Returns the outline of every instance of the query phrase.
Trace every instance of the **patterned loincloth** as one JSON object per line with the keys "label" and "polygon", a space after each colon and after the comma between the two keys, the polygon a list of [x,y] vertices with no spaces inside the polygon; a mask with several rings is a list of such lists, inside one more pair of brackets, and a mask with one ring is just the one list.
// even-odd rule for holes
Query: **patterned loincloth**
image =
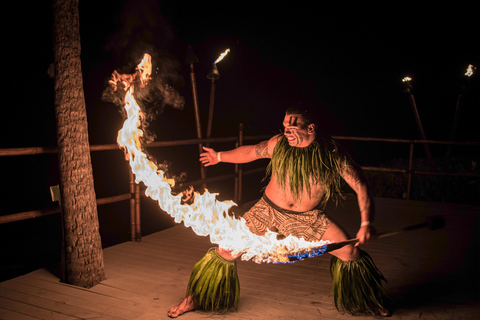
{"label": "patterned loincloth", "polygon": [[279,234],[286,236],[291,235],[301,238],[303,237],[306,241],[317,241],[321,239],[325,232],[332,222],[321,209],[315,209],[304,212],[297,212],[284,209],[277,206],[264,194],[262,198],[248,211],[242,216],[246,220],[246,224],[250,231],[258,235],[263,235],[268,229],[271,230],[277,229]]}

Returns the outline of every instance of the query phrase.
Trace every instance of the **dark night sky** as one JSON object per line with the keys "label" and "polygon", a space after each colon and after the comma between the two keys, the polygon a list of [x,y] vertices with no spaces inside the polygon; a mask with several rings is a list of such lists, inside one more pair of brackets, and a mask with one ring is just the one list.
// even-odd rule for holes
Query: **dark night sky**
{"label": "dark night sky", "polygon": [[[468,19],[468,9],[459,4],[454,7],[420,9],[402,4],[384,6],[311,5],[311,2],[297,2],[295,6],[275,6],[264,4],[233,6],[219,4],[207,6],[201,2],[186,6],[173,2],[144,1],[145,6],[137,6],[143,1],[130,1],[124,8],[117,2],[118,14],[105,19],[96,20],[89,26],[85,26],[91,20],[84,19],[85,40],[88,44],[93,30],[101,30],[107,21],[116,35],[104,34],[112,55],[123,57],[127,48],[134,49],[136,40],[153,34],[153,43],[169,52],[182,63],[182,72],[186,80],[183,92],[187,100],[185,113],[193,115],[187,66],[184,62],[186,44],[192,45],[200,61],[195,67],[204,129],[209,97],[210,82],[205,77],[212,63],[223,50],[230,47],[231,53],[218,66],[221,77],[216,83],[215,112],[216,125],[224,121],[228,130],[240,122],[245,122],[252,131],[268,133],[280,129],[283,108],[298,101],[312,101],[319,105],[325,115],[327,130],[333,134],[346,134],[356,136],[384,136],[404,138],[419,138],[412,112],[400,80],[407,75],[413,76],[414,94],[427,137],[434,139],[448,139],[455,105],[464,79],[463,74],[468,64],[478,65],[480,54],[472,48],[478,43],[473,21]],[[466,103],[463,108],[478,116],[478,99],[479,91],[478,80],[469,86],[468,97],[476,96],[476,107]],[[104,47],[83,47],[87,57],[100,55],[105,46],[99,35],[96,40]],[[462,129],[475,128],[475,122],[462,122]],[[81,12],[86,16],[95,9],[85,5]]]}
{"label": "dark night sky", "polygon": [[[414,94],[427,139],[448,140],[458,96],[465,80],[464,72],[468,64],[479,65],[478,30],[469,8],[458,2],[453,6],[420,8],[401,2],[378,6],[371,5],[317,4],[312,6],[311,1],[297,1],[294,5],[246,4],[211,2],[207,5],[200,1],[187,5],[180,1],[130,0],[80,1],[82,67],[91,144],[114,143],[123,119],[116,107],[101,101],[101,95],[113,70],[137,65],[130,57],[142,50],[141,41],[167,53],[176,63],[185,83],[180,90],[186,101],[184,111],[166,107],[150,125],[159,140],[192,138],[196,135],[189,69],[185,59],[187,45],[192,45],[200,62],[195,65],[203,132],[205,136],[211,82],[206,77],[215,59],[228,47],[232,50],[218,66],[221,77],[216,83],[213,137],[236,135],[239,122],[245,123],[245,135],[268,134],[280,131],[284,108],[299,101],[309,101],[318,105],[324,117],[326,131],[334,135],[386,137],[420,139],[411,108],[400,80],[407,75],[413,77]],[[53,80],[48,77],[47,70],[52,60],[52,11],[50,2],[37,1],[32,4],[14,3],[11,12],[22,13],[16,25],[5,26],[6,60],[8,79],[1,126],[2,148],[48,146],[56,146],[53,95]],[[476,74],[467,86],[457,136],[459,140],[479,140],[479,78]],[[44,167],[32,170],[56,184]],[[55,170],[55,165],[45,160],[48,170]],[[3,162],[15,161],[4,157]]]}
{"label": "dark night sky", "polygon": [[[307,1],[299,1],[287,6],[260,3],[235,5],[219,2],[185,4],[178,1],[123,1],[80,1],[82,52],[82,66],[85,80],[84,84],[92,143],[112,143],[122,120],[111,107],[101,102],[101,93],[112,71],[137,62],[128,61],[131,53],[140,50],[139,40],[143,40],[168,53],[178,61],[185,84],[180,91],[187,101],[183,112],[168,110],[162,115],[170,125],[179,119],[182,129],[178,137],[195,135],[189,68],[184,62],[187,45],[191,44],[200,62],[195,66],[202,120],[202,130],[205,132],[211,82],[206,77],[212,62],[228,47],[232,51],[218,66],[221,77],[216,83],[214,135],[234,134],[239,122],[246,123],[248,133],[268,134],[281,128],[282,113],[286,106],[299,101],[312,101],[321,108],[328,133],[338,135],[419,138],[412,111],[400,80],[407,75],[413,77],[414,95],[427,137],[433,139],[448,139],[457,99],[465,79],[463,75],[468,64],[479,65],[478,36],[471,9],[458,2],[454,5],[422,8],[402,2],[379,5],[312,4]],[[35,146],[55,144],[52,97],[53,81],[47,77],[46,71],[51,60],[51,7],[46,3],[35,3],[20,7],[16,12],[23,12],[21,27],[9,33],[15,50],[7,50],[16,71],[15,77],[31,79],[27,83],[19,81],[13,84],[12,102],[15,106],[8,121],[20,131],[17,138],[6,143],[5,147]],[[468,84],[458,136],[464,140],[478,140],[479,96],[478,75]],[[170,127],[162,138],[162,129],[158,134],[158,139],[177,138]],[[16,51],[25,59],[23,63],[14,64]],[[22,128],[30,128],[39,133],[34,139]]]}

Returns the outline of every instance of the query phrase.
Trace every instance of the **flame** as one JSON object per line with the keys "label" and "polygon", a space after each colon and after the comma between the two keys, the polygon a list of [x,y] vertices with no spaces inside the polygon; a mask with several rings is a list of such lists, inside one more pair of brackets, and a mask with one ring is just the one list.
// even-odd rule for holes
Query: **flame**
{"label": "flame", "polygon": [[469,77],[469,78],[473,75],[474,71],[477,68],[472,65],[470,63],[466,71],[465,76]]}
{"label": "flame", "polygon": [[188,205],[182,202],[182,194],[173,195],[169,181],[153,161],[149,160],[147,155],[142,150],[141,139],[143,132],[139,128],[144,115],[134,97],[134,87],[128,81],[139,78],[144,86],[150,78],[151,62],[146,56],[138,66],[135,76],[112,74],[112,87],[119,81],[123,83],[127,81],[128,87],[125,98],[125,108],[127,116],[122,128],[118,133],[117,142],[124,150],[137,183],[142,182],[146,185],[146,195],[157,201],[160,208],[171,216],[177,224],[183,222],[186,227],[191,227],[196,234],[203,236],[210,236],[210,240],[224,250],[230,250],[233,255],[241,255],[241,259],[245,261],[251,260],[257,263],[282,263],[291,262],[292,257],[298,260],[323,254],[326,248],[327,241],[310,242],[291,236],[278,241],[276,232],[269,231],[263,236],[259,236],[250,232],[243,218],[237,219],[229,214],[229,209],[237,204],[231,201],[218,201],[215,197],[219,194],[209,193],[207,189],[203,195],[195,191],[193,195],[193,203]]}
{"label": "flame", "polygon": [[151,79],[150,77],[152,73],[151,55],[145,54],[142,60],[137,67],[137,71],[139,71],[140,75],[140,80],[142,84],[143,85],[144,85]]}
{"label": "flame", "polygon": [[230,49],[228,49],[220,55],[214,63],[215,64],[216,64],[222,60],[223,60],[226,55],[230,52]]}
{"label": "flame", "polygon": [[402,80],[402,82],[409,82],[413,79],[411,78],[407,76],[408,77],[404,77]]}

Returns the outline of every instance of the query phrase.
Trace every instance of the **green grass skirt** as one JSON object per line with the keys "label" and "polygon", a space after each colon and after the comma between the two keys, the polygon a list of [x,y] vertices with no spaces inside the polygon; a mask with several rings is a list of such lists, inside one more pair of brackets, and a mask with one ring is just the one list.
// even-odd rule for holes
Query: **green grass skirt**
{"label": "green grass skirt", "polygon": [[335,305],[338,311],[352,314],[359,313],[378,314],[378,309],[383,307],[383,299],[384,295],[381,281],[387,281],[375,265],[371,257],[367,253],[362,251],[361,256],[356,259],[348,261],[343,261],[335,257],[331,259],[330,270],[333,282],[331,294],[334,296]]}
{"label": "green grass skirt", "polygon": [[230,261],[219,255],[215,248],[211,248],[204,257],[195,264],[187,288],[187,297],[191,296],[198,301],[198,307],[204,310],[218,312],[224,312],[233,307],[237,310],[240,293],[240,289],[239,280],[237,274],[237,268],[236,261]]}

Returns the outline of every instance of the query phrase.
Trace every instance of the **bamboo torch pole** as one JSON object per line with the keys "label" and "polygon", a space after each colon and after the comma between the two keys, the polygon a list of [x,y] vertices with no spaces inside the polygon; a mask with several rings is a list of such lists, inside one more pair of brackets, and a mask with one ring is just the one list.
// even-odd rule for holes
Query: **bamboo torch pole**
{"label": "bamboo torch pole", "polygon": [[[198,99],[197,88],[195,79],[194,64],[199,62],[191,46],[188,46],[187,51],[186,61],[190,66],[190,78],[192,86],[193,99],[195,115],[196,122],[197,138],[202,140],[201,127],[200,118],[199,114]],[[206,178],[205,168],[200,164],[200,171],[202,180]],[[198,143],[199,153],[203,153],[203,147],[202,143]],[[202,187],[206,187],[205,183]]]}
{"label": "bamboo torch pole", "polygon": [[[426,137],[423,128],[415,101],[414,97],[411,91],[413,88],[410,82],[412,78],[406,77],[402,79],[402,81],[405,85],[405,89],[404,90],[408,95],[410,103],[411,106],[414,114],[418,129],[421,136],[422,140],[426,140]],[[436,168],[429,148],[428,143],[424,143],[424,148],[430,165],[433,172],[435,172]]]}
{"label": "bamboo torch pole", "polygon": [[[215,94],[215,80],[218,80],[220,77],[217,66],[217,63],[224,59],[224,58],[230,51],[230,49],[227,49],[226,51],[221,54],[213,64],[210,72],[207,76],[207,78],[211,80],[210,102],[209,109],[209,114],[207,128],[207,132],[206,136],[207,138],[211,138],[211,134],[213,119],[213,114]],[[209,143],[207,143],[207,146],[209,146]]]}
{"label": "bamboo torch pole", "polygon": [[[214,63],[211,71],[207,76],[207,78],[211,80],[210,100],[209,109],[209,114],[207,128],[206,139],[211,138],[211,134],[213,118],[214,101],[215,97],[215,80],[219,79],[220,77],[216,64]],[[209,147],[209,143],[207,143],[208,148]]]}
{"label": "bamboo torch pole", "polygon": [[[465,72],[466,80],[462,87],[459,95],[457,101],[452,128],[451,131],[449,141],[454,141],[458,125],[458,121],[461,107],[463,103],[464,95],[467,84],[468,85],[470,78],[473,74],[473,73],[476,68],[472,65],[470,64],[467,69],[466,74]],[[452,147],[451,143],[448,147],[445,157],[445,158],[449,158],[452,148]]]}

